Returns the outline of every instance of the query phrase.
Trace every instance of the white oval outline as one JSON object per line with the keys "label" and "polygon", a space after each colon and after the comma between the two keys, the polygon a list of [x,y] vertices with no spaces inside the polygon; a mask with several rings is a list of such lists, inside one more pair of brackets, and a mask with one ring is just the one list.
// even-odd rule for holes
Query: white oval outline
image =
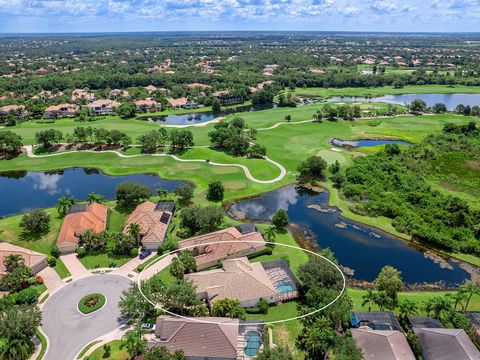
{"label": "white oval outline", "polygon": [[[265,241],[241,241],[252,244],[256,243],[277,246],[279,245],[297,250],[300,250],[321,258],[335,267],[341,275],[343,280],[343,286],[338,296],[329,303],[323,307],[302,315],[290,318],[265,322],[248,322],[248,325],[256,326],[283,323],[301,319],[315,314],[331,306],[345,293],[346,287],[346,280],[345,276],[339,267],[339,266],[324,256],[310,250],[295,246],[281,243],[277,243]],[[217,325],[221,322],[203,320],[193,317],[183,316],[166,310],[146,297],[142,290],[140,285],[142,280],[142,276],[145,270],[146,270],[154,264],[170,255],[173,255],[181,251],[177,248],[176,250],[163,254],[156,260],[148,264],[140,273],[137,280],[137,286],[141,295],[142,295],[145,300],[156,308],[172,316],[183,319],[195,321],[200,323],[213,324]],[[208,245],[224,243],[238,243],[239,241],[230,240],[232,241],[220,241],[196,244],[181,249],[184,250],[197,247],[200,245]],[[222,323],[222,325],[230,325],[235,326],[238,324],[230,323]],[[157,271],[154,276],[158,274]]]}

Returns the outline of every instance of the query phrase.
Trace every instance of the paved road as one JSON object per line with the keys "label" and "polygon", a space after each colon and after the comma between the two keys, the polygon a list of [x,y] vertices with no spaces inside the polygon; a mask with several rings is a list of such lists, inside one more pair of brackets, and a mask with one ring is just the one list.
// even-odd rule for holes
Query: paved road
{"label": "paved road", "polygon": [[[93,340],[114,330],[120,325],[117,321],[119,315],[118,302],[122,291],[129,287],[130,280],[123,276],[108,274],[103,274],[86,277],[65,286],[59,290],[50,298],[45,303],[42,311],[43,315],[42,327],[49,340],[49,346],[44,360],[73,360],[78,353]],[[107,298],[107,302],[102,309],[88,315],[83,315],[76,308],[81,298],[90,293],[102,293]]]}

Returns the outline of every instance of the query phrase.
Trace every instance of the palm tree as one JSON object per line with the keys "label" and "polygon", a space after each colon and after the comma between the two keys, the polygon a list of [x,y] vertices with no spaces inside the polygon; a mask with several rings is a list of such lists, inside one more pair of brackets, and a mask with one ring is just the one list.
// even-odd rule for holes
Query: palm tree
{"label": "palm tree", "polygon": [[66,215],[72,205],[76,202],[74,198],[69,195],[65,195],[61,197],[58,200],[56,208],[60,216],[63,217]]}
{"label": "palm tree", "polygon": [[7,256],[4,259],[3,263],[7,271],[7,272],[11,272],[15,270],[21,263],[25,263],[21,255],[17,254],[11,254]]}
{"label": "palm tree", "polygon": [[122,338],[122,344],[120,345],[120,349],[126,349],[131,358],[140,355],[145,351],[146,347],[146,341],[142,338],[142,334],[141,330],[138,325],[135,330],[131,331],[127,331]]}
{"label": "palm tree", "polygon": [[141,229],[140,225],[135,223],[131,223],[128,227],[128,231],[127,229],[129,235],[136,239],[137,243],[139,243],[140,239],[140,235]]}
{"label": "palm tree", "polygon": [[478,285],[475,282],[471,281],[467,281],[460,287],[460,291],[463,291],[468,296],[465,304],[463,310],[466,311],[468,307],[470,301],[473,295],[477,295],[480,294],[480,289]]}
{"label": "palm tree", "polygon": [[105,202],[105,198],[103,195],[94,193],[92,192],[93,193],[89,193],[87,199],[88,204],[97,203],[101,204]]}
{"label": "palm tree", "polygon": [[453,306],[454,310],[456,310],[458,305],[459,305],[463,308],[462,304],[467,298],[467,293],[461,289],[454,293],[449,294],[445,295],[450,298],[454,305]]}
{"label": "palm tree", "polygon": [[382,311],[386,308],[390,308],[392,305],[392,300],[388,294],[384,291],[377,291],[379,292],[375,293],[375,303],[379,308],[380,311]]}
{"label": "palm tree", "polygon": [[272,226],[269,226],[265,231],[265,235],[266,239],[270,242],[274,242],[276,238],[277,232],[277,231],[276,227]]}
{"label": "palm tree", "polygon": [[376,303],[377,294],[371,289],[366,290],[368,291],[362,296],[363,303],[362,301],[362,307],[368,305],[368,311],[370,312],[373,305],[377,304]]}
{"label": "palm tree", "polygon": [[450,300],[444,297],[438,296],[437,296],[429,298],[425,303],[424,301],[424,309],[428,314],[432,314],[434,318],[439,319],[441,315],[444,311],[450,310],[452,307]]}
{"label": "palm tree", "polygon": [[407,299],[402,301],[398,303],[399,316],[400,318],[405,319],[409,316],[416,315],[418,314],[417,304],[413,301]]}

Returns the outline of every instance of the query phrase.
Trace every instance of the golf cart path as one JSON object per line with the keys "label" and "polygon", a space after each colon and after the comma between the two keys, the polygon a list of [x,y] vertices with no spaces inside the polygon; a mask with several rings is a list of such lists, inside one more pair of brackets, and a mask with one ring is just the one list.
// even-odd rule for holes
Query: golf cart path
{"label": "golf cart path", "polygon": [[26,151],[28,157],[33,158],[43,158],[56,156],[60,156],[65,154],[86,152],[91,153],[112,153],[121,158],[129,158],[146,156],[163,157],[170,157],[179,162],[200,162],[214,166],[225,167],[238,167],[242,169],[248,179],[259,184],[271,184],[282,180],[286,176],[287,172],[285,168],[279,163],[267,157],[264,157],[265,160],[280,169],[280,174],[275,178],[271,180],[260,180],[255,178],[247,167],[241,164],[231,163],[219,163],[211,161],[207,161],[202,159],[182,159],[175,155],[163,153],[157,154],[145,154],[127,155],[115,150],[93,151],[95,150],[75,150],[51,154],[39,155],[33,154],[33,145],[25,145],[23,147]]}

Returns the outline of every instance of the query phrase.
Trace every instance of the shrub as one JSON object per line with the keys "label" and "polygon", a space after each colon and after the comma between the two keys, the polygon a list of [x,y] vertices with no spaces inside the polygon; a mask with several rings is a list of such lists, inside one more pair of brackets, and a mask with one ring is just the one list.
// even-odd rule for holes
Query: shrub
{"label": "shrub", "polygon": [[21,220],[19,225],[25,231],[29,233],[36,234],[40,234],[46,232],[49,228],[50,215],[44,210],[36,209],[27,214],[24,214]]}
{"label": "shrub", "polygon": [[57,260],[56,258],[52,256],[48,256],[48,265],[51,267],[55,267],[56,265]]}
{"label": "shrub", "polygon": [[268,314],[269,309],[269,305],[267,301],[266,300],[262,298],[263,299],[260,299],[258,306],[259,307],[259,311],[263,314]]}
{"label": "shrub", "polygon": [[280,229],[283,228],[288,225],[289,220],[288,219],[287,213],[283,209],[279,209],[274,215],[272,219],[272,222],[274,226]]}
{"label": "shrub", "polygon": [[53,245],[50,252],[52,256],[56,258],[60,257],[61,254],[57,246],[55,245]]}
{"label": "shrub", "polygon": [[145,265],[143,264],[141,264],[137,266],[136,270],[139,272],[143,271],[145,267]]}
{"label": "shrub", "polygon": [[181,228],[177,231],[176,235],[181,238],[184,239],[185,239],[189,237],[191,233],[189,229],[187,228]]}
{"label": "shrub", "polygon": [[86,249],[82,247],[78,247],[76,253],[77,251],[77,256],[81,258],[82,257],[83,257],[88,254],[87,253]]}
{"label": "shrub", "polygon": [[133,248],[130,250],[130,254],[133,258],[134,257],[138,256],[138,250],[137,248]]}
{"label": "shrub", "polygon": [[16,301],[19,304],[32,304],[38,299],[39,295],[38,291],[34,288],[30,287],[23,290],[22,290],[17,294]]}

